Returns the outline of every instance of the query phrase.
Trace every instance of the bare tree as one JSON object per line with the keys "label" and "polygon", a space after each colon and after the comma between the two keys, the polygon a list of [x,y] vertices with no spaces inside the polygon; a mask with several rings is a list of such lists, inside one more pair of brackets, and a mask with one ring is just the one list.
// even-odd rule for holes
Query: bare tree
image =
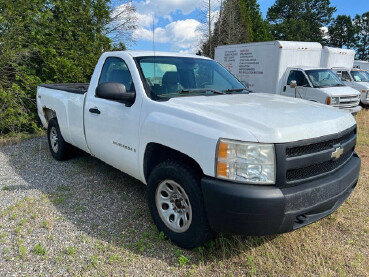
{"label": "bare tree", "polygon": [[114,7],[111,12],[111,20],[108,25],[106,30],[106,34],[112,39],[113,43],[122,42],[126,45],[134,42],[134,38],[132,36],[133,31],[137,28],[137,21],[138,19],[136,9],[133,4],[131,0],[127,1],[117,0],[112,2],[112,6]]}
{"label": "bare tree", "polygon": [[207,45],[207,49],[206,52],[210,52],[213,47],[213,43],[212,38],[214,30],[214,24],[218,19],[221,13],[221,9],[223,0],[202,0],[204,1],[201,9],[200,10],[200,20],[202,24],[200,28],[202,30],[200,30],[203,34],[203,36],[200,42],[200,45],[204,45],[205,41]]}

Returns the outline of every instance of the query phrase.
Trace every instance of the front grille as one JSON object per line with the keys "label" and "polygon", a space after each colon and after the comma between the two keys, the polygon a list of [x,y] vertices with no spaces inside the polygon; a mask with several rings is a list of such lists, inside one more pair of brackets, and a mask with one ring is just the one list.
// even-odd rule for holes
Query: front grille
{"label": "front grille", "polygon": [[333,171],[333,170],[337,169],[347,162],[351,157],[353,153],[353,148],[352,150],[347,152],[340,157],[339,159],[335,160],[328,161],[316,164],[306,167],[296,169],[292,169],[287,171],[286,176],[287,181],[293,181],[301,179],[305,179],[309,178]]}
{"label": "front grille", "polygon": [[[348,130],[336,134],[318,138],[283,144],[276,144],[275,148],[277,160],[277,170],[276,181],[279,187],[290,187],[305,183],[332,173],[337,170],[349,161],[350,161],[353,155],[356,143],[356,137],[357,135],[356,126],[354,126]],[[332,154],[337,150],[338,147],[343,150],[342,155],[337,159],[332,158]]]}
{"label": "front grille", "polygon": [[286,154],[287,158],[309,154],[326,150],[332,148],[333,145],[341,144],[350,139],[356,135],[356,128],[339,137],[315,143],[299,146],[286,148]]}
{"label": "front grille", "polygon": [[345,108],[356,107],[360,102],[360,96],[358,95],[354,95],[352,96],[343,96],[339,97],[340,99],[339,105],[335,106],[341,108]]}

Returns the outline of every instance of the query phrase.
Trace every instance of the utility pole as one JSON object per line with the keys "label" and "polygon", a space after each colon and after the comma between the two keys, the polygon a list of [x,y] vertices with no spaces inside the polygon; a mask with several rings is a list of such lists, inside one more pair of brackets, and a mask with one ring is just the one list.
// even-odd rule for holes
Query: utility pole
{"label": "utility pole", "polygon": [[211,34],[211,0],[209,0],[208,3],[208,28],[209,44],[209,56],[212,57],[212,46],[211,39],[212,41]]}

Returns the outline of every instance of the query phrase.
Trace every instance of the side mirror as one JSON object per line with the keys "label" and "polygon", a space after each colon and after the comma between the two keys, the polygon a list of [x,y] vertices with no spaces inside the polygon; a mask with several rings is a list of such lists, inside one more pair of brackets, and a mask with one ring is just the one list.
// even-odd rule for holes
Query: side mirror
{"label": "side mirror", "polygon": [[297,82],[294,80],[290,82],[290,88],[296,88],[297,86]]}
{"label": "side mirror", "polygon": [[117,82],[105,82],[97,86],[96,91],[96,96],[100,98],[117,101],[126,104],[126,106],[132,106],[135,100],[136,93],[134,92],[127,92],[126,89],[125,85],[122,84]]}

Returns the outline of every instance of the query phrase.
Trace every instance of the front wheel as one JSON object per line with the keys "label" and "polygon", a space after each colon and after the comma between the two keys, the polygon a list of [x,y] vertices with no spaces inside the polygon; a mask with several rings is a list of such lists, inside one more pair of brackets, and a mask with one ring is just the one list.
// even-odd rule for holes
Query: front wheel
{"label": "front wheel", "polygon": [[156,166],[150,175],[148,182],[148,192],[147,194],[150,211],[153,219],[159,230],[163,232],[171,241],[181,247],[189,249],[202,245],[211,238],[213,233],[209,227],[204,207],[202,193],[200,187],[200,178],[191,167],[184,163],[173,161],[165,161]]}

